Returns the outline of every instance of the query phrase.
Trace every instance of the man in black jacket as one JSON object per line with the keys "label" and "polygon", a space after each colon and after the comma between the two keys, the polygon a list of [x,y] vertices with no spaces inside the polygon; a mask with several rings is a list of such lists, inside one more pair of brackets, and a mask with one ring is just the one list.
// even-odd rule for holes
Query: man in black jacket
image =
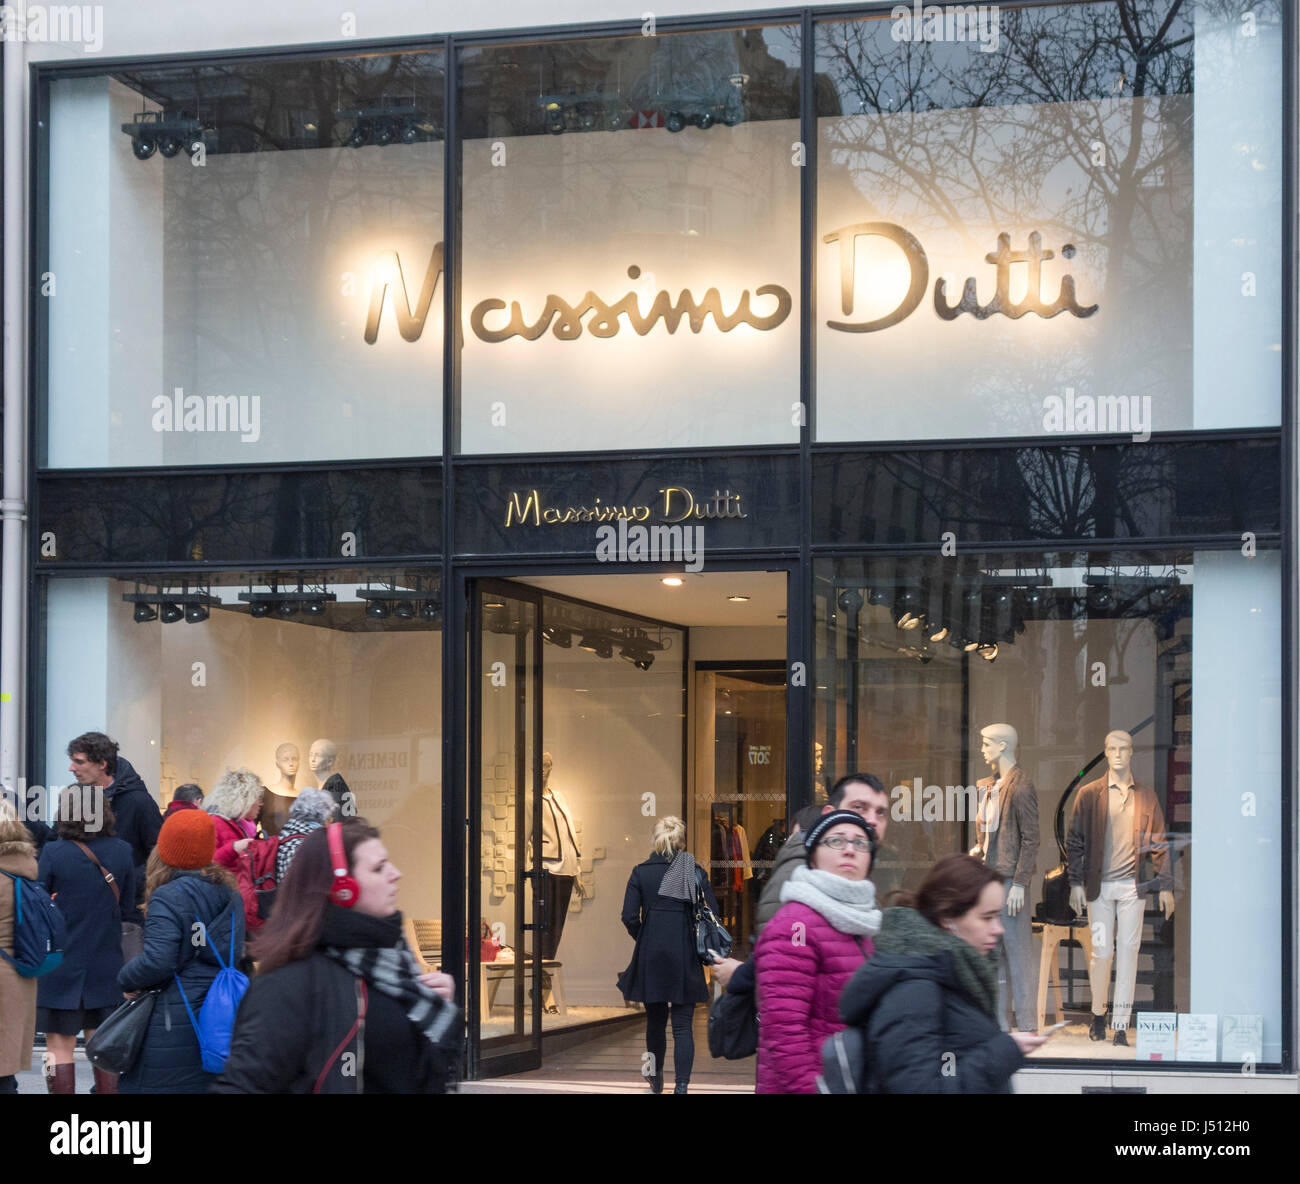
{"label": "man in black jacket", "polygon": [[115,818],[116,836],[130,844],[136,869],[137,911],[130,923],[134,933],[124,925],[124,948],[137,938],[142,917],[137,908],[143,902],[146,862],[156,843],[162,824],[162,813],[142,780],[128,761],[118,755],[119,745],[104,733],[90,732],[77,737],[68,744],[69,768],[80,785],[103,787]]}

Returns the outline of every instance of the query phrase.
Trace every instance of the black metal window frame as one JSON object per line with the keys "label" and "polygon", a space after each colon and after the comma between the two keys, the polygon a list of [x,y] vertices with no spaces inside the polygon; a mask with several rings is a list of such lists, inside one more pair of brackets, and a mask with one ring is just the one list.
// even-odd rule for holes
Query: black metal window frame
{"label": "black metal window frame", "polygon": [[[456,64],[461,50],[522,41],[559,41],[637,35],[639,19],[383,39],[78,61],[30,64],[29,177],[27,436],[28,506],[36,506],[39,483],[72,475],[37,465],[47,413],[47,328],[38,280],[48,255],[48,158],[45,152],[51,82],[129,67],[318,59],[378,52],[442,51],[444,64],[444,226],[446,287],[444,341],[454,341],[460,314],[460,178]],[[798,444],[801,530],[797,550],[754,551],[753,566],[779,557],[791,562],[787,661],[805,663],[807,686],[814,686],[813,558],[847,551],[812,544],[814,455],[848,449],[888,453],[919,446],[895,441],[814,443],[816,164],[815,23],[887,15],[895,5],[880,0],[859,4],[796,7],[662,18],[656,31],[672,33],[797,23],[801,34],[800,103],[801,137],[806,149],[800,196],[800,400],[805,408]],[[1281,451],[1282,659],[1282,1072],[1293,1072],[1296,1004],[1294,896],[1297,782],[1297,616],[1300,612],[1295,553],[1296,464],[1296,176],[1298,13],[1286,3],[1281,5],[1283,56],[1282,338],[1281,425],[1262,433],[1277,438]],[[444,900],[464,900],[464,846],[453,841],[467,823],[465,747],[448,741],[465,736],[468,722],[463,696],[452,692],[464,674],[466,612],[458,581],[493,567],[500,571],[500,559],[454,559],[455,477],[462,466],[489,461],[592,461],[603,457],[672,459],[682,449],[458,456],[459,362],[457,350],[443,350],[443,427],[441,456],[258,465],[256,471],[442,463],[442,535],[437,558],[425,554],[409,562],[441,564],[444,594],[443,735]],[[45,655],[38,647],[43,580],[60,573],[41,560],[39,529],[29,529],[28,598],[28,762],[43,711]],[[812,695],[788,696],[788,767],[795,792],[811,764]],[[1028,438],[925,441],[920,448],[953,450],[1025,445]],[[1174,540],[1088,539],[1088,549],[1197,544],[1197,536]],[[1259,430],[1152,433],[1153,442],[1258,436]],[[577,570],[572,557],[512,562],[509,569]],[[463,910],[451,911],[444,932],[447,948],[459,948],[465,939]],[[1099,0],[1015,0],[1002,8],[1060,8]],[[1107,1070],[1180,1073],[1187,1066],[1156,1062],[1133,1067],[1105,1062]],[[175,467],[95,469],[101,479],[174,471]],[[903,555],[909,548],[882,542],[855,548],[863,556]],[[1033,541],[1010,544],[1027,553],[1061,549],[1062,543]],[[249,466],[193,466],[214,473],[247,471]],[[1077,1060],[1050,1060],[1044,1068],[1078,1069]],[[284,567],[251,560],[222,567]],[[1060,435],[1049,442],[1067,447],[1079,438]],[[387,557],[373,564],[389,568],[403,559]],[[990,540],[980,550],[1009,549]],[[730,556],[728,566],[742,567],[740,556]],[[1212,546],[1225,545],[1219,537],[1202,540]],[[85,568],[67,576],[96,574]]]}

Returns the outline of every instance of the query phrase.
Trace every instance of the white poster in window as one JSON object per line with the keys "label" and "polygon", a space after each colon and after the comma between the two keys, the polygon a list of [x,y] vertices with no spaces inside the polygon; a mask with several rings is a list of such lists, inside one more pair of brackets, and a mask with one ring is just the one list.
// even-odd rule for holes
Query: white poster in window
{"label": "white poster in window", "polygon": [[1178,1014],[1178,1057],[1179,1061],[1212,1062],[1217,1060],[1218,1015],[1207,1014]]}
{"label": "white poster in window", "polygon": [[1262,1057],[1263,1031],[1263,1015],[1225,1015],[1223,1019],[1220,1058],[1223,1062],[1250,1065],[1258,1064]]}
{"label": "white poster in window", "polygon": [[901,440],[1098,433],[1134,436],[1192,426],[1192,95],[961,107],[912,113],[855,114],[819,120],[817,274],[817,437],[821,440]]}
{"label": "white poster in window", "polygon": [[1176,1013],[1162,1012],[1141,1012],[1136,1014],[1137,1059],[1154,1061],[1173,1060],[1176,1052],[1177,1024],[1178,1017]]}

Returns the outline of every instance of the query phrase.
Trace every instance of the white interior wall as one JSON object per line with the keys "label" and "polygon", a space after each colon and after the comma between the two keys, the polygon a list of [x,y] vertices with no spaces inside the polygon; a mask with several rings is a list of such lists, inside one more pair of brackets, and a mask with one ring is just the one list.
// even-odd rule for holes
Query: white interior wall
{"label": "white interior wall", "polygon": [[1280,558],[1276,552],[1261,552],[1252,560],[1232,551],[1195,553],[1192,737],[1193,820],[1190,885],[1191,901],[1191,1012],[1217,1015],[1221,1034],[1223,1015],[1263,1015],[1263,1061],[1281,1059],[1281,797]]}

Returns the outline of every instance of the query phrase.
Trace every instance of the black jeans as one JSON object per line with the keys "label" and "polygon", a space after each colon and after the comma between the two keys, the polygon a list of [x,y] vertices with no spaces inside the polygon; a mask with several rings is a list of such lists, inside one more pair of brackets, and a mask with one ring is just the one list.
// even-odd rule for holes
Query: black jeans
{"label": "black jeans", "polygon": [[662,1074],[666,1061],[666,1030],[670,1013],[674,1042],[674,1069],[676,1082],[689,1082],[694,1056],[694,1045],[692,1023],[694,1004],[647,1003],[645,1005],[646,1017],[646,1049],[654,1058],[653,1065],[656,1075]]}
{"label": "black jeans", "polygon": [[0,1095],[18,1093],[18,1087],[17,1080],[15,1075],[7,1075],[5,1076],[0,1076]]}

